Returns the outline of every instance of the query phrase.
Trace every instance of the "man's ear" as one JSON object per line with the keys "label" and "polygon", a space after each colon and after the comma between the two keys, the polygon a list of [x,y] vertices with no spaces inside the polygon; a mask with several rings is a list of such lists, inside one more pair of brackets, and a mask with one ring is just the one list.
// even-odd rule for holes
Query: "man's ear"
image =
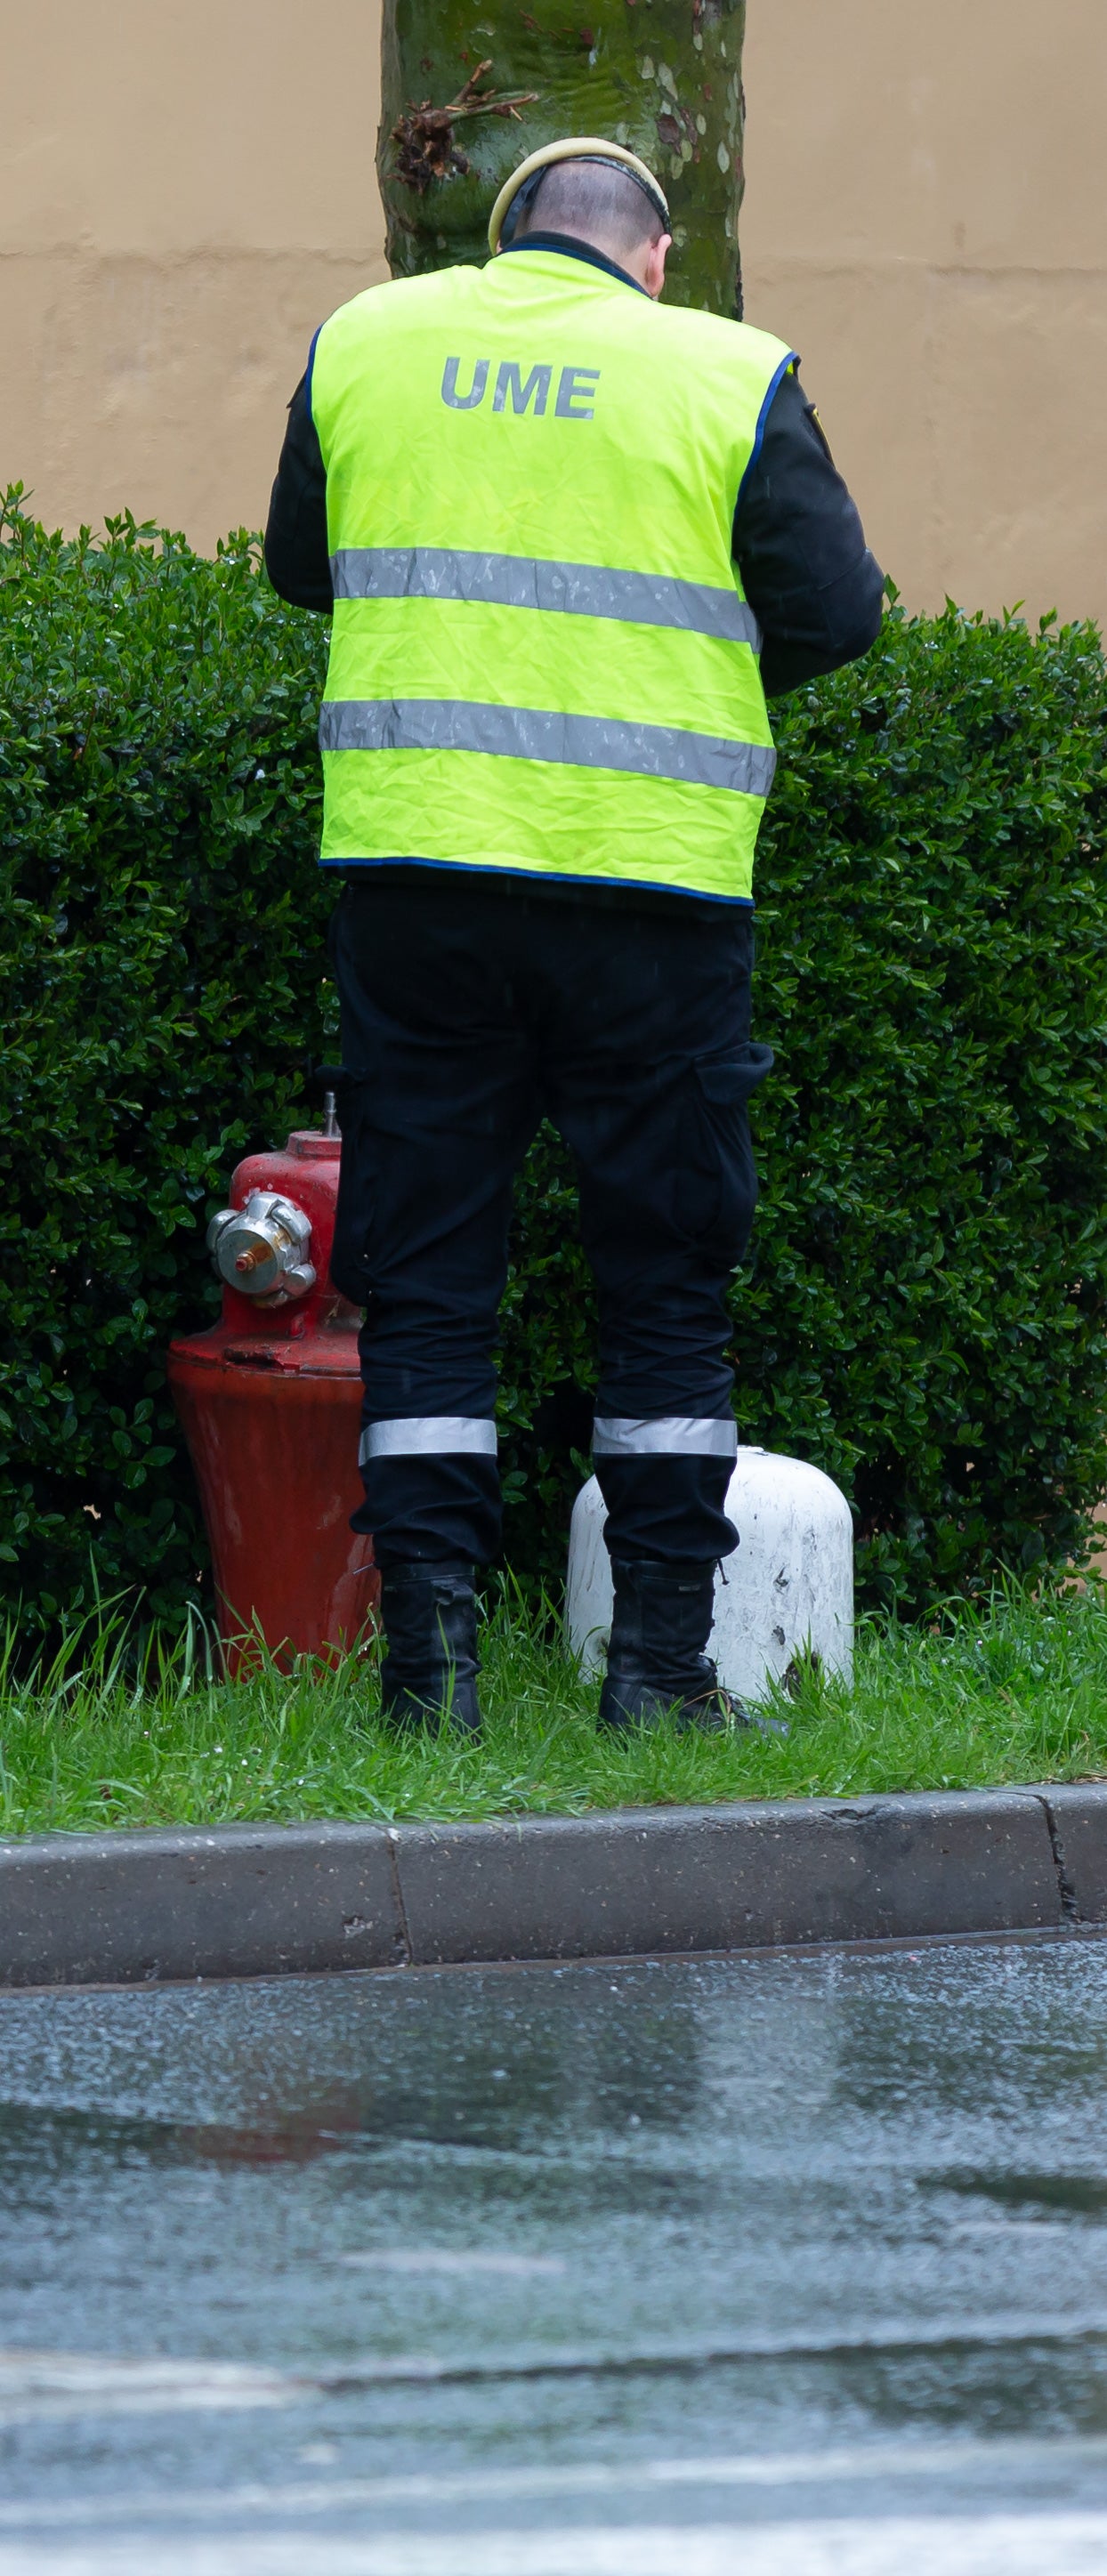
{"label": "man's ear", "polygon": [[666,256],[673,239],[666,232],[650,248],[648,256],[644,281],[647,293],[656,301],[661,295],[665,279]]}

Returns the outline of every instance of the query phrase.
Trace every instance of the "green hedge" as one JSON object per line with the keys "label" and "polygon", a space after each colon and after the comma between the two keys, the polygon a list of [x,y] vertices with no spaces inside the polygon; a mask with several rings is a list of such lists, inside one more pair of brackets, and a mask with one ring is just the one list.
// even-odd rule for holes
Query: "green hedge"
{"label": "green hedge", "polygon": [[156,1612],[170,1612],[201,1583],[206,1551],[164,1378],[168,1338],[218,1307],[203,1245],[204,1223],[242,1152],[279,1136],[298,1114],[305,1049],[323,1050],[326,895],[311,864],[318,768],[313,732],[324,639],[308,618],[284,611],[261,579],[249,540],[233,538],[212,563],[129,522],[111,523],[106,545],[66,544],[22,518],[9,499],[0,564],[0,795],[5,1053],[0,1078],[0,1546],[7,1589],[47,1619],[88,1597],[93,1564],[105,1591],[142,1583]]}
{"label": "green hedge", "polygon": [[[1079,1545],[1090,1506],[1107,1484],[1107,923],[1102,852],[1107,685],[1094,630],[904,616],[896,609],[869,660],[791,701],[780,728],[781,770],[761,848],[757,1033],[777,1048],[777,1070],[755,1105],[764,1194],[752,1256],[733,1296],[740,1436],[815,1459],[853,1496],[867,1592],[918,1605],[995,1567],[1058,1558]],[[324,625],[277,603],[243,534],[210,561],[128,519],[70,545],[24,517],[15,493],[0,524],[0,794],[5,1052],[0,1080],[0,1579],[47,1623],[101,1589],[141,1583],[156,1615],[203,1585],[203,1539],[163,1377],[167,1340],[215,1309],[202,1232],[236,1159],[305,1116],[304,1058],[336,1052],[322,941],[330,894],[313,869],[319,798],[314,732],[326,643]],[[556,1573],[588,1426],[593,1347],[591,1291],[573,1232],[571,1187],[557,1140],[541,1138],[524,1173],[504,1331],[503,1396],[510,1561],[525,1578]]]}

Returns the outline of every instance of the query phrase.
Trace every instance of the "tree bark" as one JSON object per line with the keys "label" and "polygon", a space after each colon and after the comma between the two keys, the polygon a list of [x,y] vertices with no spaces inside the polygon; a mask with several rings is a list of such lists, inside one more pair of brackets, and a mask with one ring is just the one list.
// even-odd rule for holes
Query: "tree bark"
{"label": "tree bark", "polygon": [[634,150],[657,173],[670,201],[674,241],[665,296],[674,302],[741,317],[738,213],[743,189],[741,52],[746,0],[574,0],[541,0],[491,0],[478,17],[478,0],[383,0],[383,107],[377,164],[387,219],[387,255],[394,276],[487,259],[486,223],[497,191],[521,157],[548,141],[574,133],[604,135]]}

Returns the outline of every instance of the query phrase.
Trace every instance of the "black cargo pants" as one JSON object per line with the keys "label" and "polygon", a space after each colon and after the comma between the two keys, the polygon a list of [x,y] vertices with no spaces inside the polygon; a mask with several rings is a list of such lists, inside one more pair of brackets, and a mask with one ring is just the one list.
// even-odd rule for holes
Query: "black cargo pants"
{"label": "black cargo pants", "polygon": [[569,1143],[579,1179],[582,1236],[599,1292],[599,1373],[593,1453],[614,1557],[708,1561],[737,1543],[723,1506],[735,1453],[726,1293],[749,1236],[757,1195],[746,1104],[772,1057],[749,1039],[753,916],[744,908],[685,899],[571,898],[483,872],[395,867],[348,880],[331,923],[331,952],[342,1008],[341,1179],[332,1269],[337,1286],[368,1311],[362,1333],[364,1506],[354,1524],[373,1532],[378,1563],[487,1564],[500,1542],[493,1351],[505,1278],[512,1178],[544,1114]]}

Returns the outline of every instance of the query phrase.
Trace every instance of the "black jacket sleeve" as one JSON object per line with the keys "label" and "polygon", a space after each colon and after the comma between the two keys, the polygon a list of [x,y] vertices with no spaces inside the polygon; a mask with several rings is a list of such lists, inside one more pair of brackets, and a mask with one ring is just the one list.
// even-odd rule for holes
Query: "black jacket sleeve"
{"label": "black jacket sleeve", "polygon": [[862,656],[876,640],[882,617],[883,575],[866,545],[857,508],[835,466],[815,411],[792,370],[781,381],[769,407],[760,444],[739,493],[733,528],[733,549],[747,597],[763,628],[761,671],[766,694],[772,698]]}
{"label": "black jacket sleeve", "polygon": [[297,387],[289,406],[288,423],[272,492],[264,545],[265,568],[276,591],[290,603],[328,613],[333,604],[327,533],[325,472],[318,436],[312,420],[305,376]]}

